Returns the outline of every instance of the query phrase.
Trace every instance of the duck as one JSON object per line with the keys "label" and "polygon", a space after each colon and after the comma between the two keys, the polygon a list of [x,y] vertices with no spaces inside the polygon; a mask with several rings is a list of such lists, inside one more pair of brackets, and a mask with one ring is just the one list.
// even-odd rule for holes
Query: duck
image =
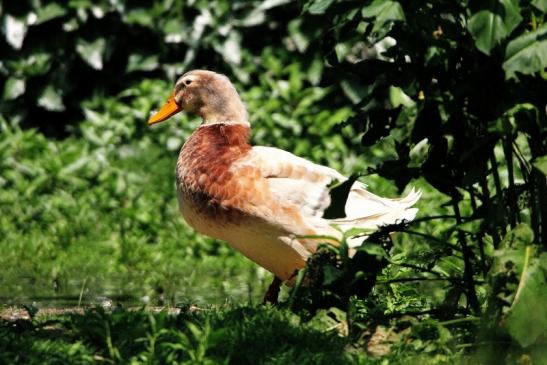
{"label": "duck", "polygon": [[[329,167],[320,165],[278,148],[251,145],[251,126],[248,112],[235,87],[225,75],[211,71],[198,69],[187,72],[179,77],[167,102],[148,119],[148,126],[160,123],[183,111],[201,118],[202,122],[182,146],[176,164],[176,189],[180,212],[187,223],[199,233],[227,242],[230,246],[274,275],[273,280],[264,298],[265,302],[276,303],[281,285],[294,286],[297,272],[305,267],[307,260],[329,236],[336,245],[344,231],[353,228],[372,229],[414,219],[419,209],[413,207],[422,194],[414,189],[403,198],[391,199],[378,196],[368,191],[363,183],[356,181],[351,185],[345,207],[345,217],[328,219],[323,215],[331,203],[330,185],[347,181],[348,177]],[[364,237],[353,237],[347,240],[350,247],[358,247],[362,242]]]}

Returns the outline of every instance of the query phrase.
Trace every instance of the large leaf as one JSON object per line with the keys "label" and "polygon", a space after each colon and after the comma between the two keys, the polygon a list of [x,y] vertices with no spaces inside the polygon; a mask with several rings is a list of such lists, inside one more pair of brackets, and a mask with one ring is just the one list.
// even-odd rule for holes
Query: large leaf
{"label": "large leaf", "polygon": [[545,175],[547,176],[547,156],[542,156],[538,158],[533,162],[533,166],[539,170]]}
{"label": "large leaf", "polygon": [[21,95],[25,93],[25,80],[11,77],[6,80],[4,87],[3,96],[3,100],[11,100],[15,99]]}
{"label": "large leaf", "polygon": [[159,66],[158,55],[146,55],[138,53],[130,55],[126,71],[128,72],[141,71],[151,71],[157,69]]}
{"label": "large leaf", "polygon": [[6,40],[13,48],[18,49],[22,49],[23,42],[27,32],[27,26],[24,20],[8,15],[4,16],[4,22],[3,27]]}
{"label": "large leaf", "polygon": [[485,9],[479,11],[472,16],[468,24],[468,28],[475,41],[476,47],[485,54],[489,55],[491,51],[499,42],[507,37],[517,26],[521,22],[522,18],[520,14],[520,9],[518,4],[518,0],[490,0]]}
{"label": "large leaf", "polygon": [[297,48],[301,53],[305,52],[309,44],[310,40],[308,35],[304,32],[302,32],[301,27],[302,22],[299,18],[289,23],[287,28],[292,39]]}
{"label": "large leaf", "polygon": [[361,12],[362,18],[375,18],[375,24],[374,22],[373,33],[385,27],[386,23],[390,22],[399,21],[405,21],[405,17],[404,12],[400,4],[396,1],[375,0],[371,4],[367,6],[362,8]]}
{"label": "large leaf", "polygon": [[402,105],[406,107],[411,107],[415,105],[415,103],[400,87],[394,86],[390,86],[389,89],[389,98],[391,105],[395,108],[396,108]]}
{"label": "large leaf", "polygon": [[507,233],[500,244],[500,249],[519,249],[531,244],[534,240],[534,235],[533,231],[529,225],[524,223],[521,223]]}
{"label": "large leaf", "polygon": [[45,6],[37,7],[37,14],[36,22],[32,25],[38,25],[59,17],[64,16],[67,12],[66,8],[57,3],[53,2]]}
{"label": "large leaf", "polygon": [[51,86],[47,86],[41,94],[38,100],[38,105],[39,105],[47,110],[52,111],[62,111],[66,109],[63,103],[62,98],[58,91],[54,87],[50,85]]}
{"label": "large leaf", "polygon": [[508,268],[514,268],[521,273],[525,265],[525,251],[534,241],[534,234],[529,224],[521,223],[507,233],[500,244],[498,249],[493,252],[493,261],[490,270],[490,276],[507,273]]}
{"label": "large leaf", "polygon": [[233,64],[238,65],[241,63],[241,55],[242,51],[241,46],[242,37],[240,33],[235,31],[231,31],[228,37],[225,41],[220,48],[221,49],[220,53],[224,56],[225,61]]}
{"label": "large leaf", "polygon": [[531,2],[533,6],[534,6],[538,9],[544,12],[547,12],[547,1],[543,0],[532,0]]}
{"label": "large leaf", "polygon": [[339,83],[342,89],[346,96],[350,99],[353,104],[357,104],[363,100],[373,90],[376,85],[375,84],[369,85],[363,85],[356,81],[352,79],[344,79]]}
{"label": "large leaf", "polygon": [[312,14],[324,14],[325,12],[330,6],[333,2],[333,0],[314,0],[310,5],[308,9],[308,11]]}
{"label": "large leaf", "polygon": [[100,71],[103,67],[103,58],[105,53],[106,43],[105,38],[99,38],[92,42],[87,42],[83,40],[79,40],[77,44],[76,49],[79,54],[86,63],[87,63],[93,68]]}
{"label": "large leaf", "polygon": [[517,292],[513,303],[509,311],[505,322],[508,330],[512,337],[519,342],[520,346],[527,347],[535,343],[539,338],[547,336],[547,283],[544,270],[541,266],[546,264],[547,258],[547,254],[540,255],[541,258],[531,259],[532,246],[529,246],[526,251],[525,264]]}
{"label": "large leaf", "polygon": [[503,67],[507,79],[515,77],[516,71],[525,74],[533,74],[547,67],[547,23],[544,23],[541,27],[534,31],[523,35],[511,41],[506,48],[505,57],[505,61]]}

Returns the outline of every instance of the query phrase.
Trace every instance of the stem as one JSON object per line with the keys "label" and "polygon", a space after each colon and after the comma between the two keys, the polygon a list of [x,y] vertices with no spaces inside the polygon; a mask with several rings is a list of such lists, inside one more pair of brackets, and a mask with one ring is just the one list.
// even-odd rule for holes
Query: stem
{"label": "stem", "polygon": [[483,203],[489,203],[491,199],[490,198],[490,192],[486,178],[482,178],[479,182],[480,185],[482,190],[482,199]]}
{"label": "stem", "polygon": [[538,198],[540,189],[536,171],[532,171],[530,175],[530,181],[528,185],[529,191],[529,202],[530,212],[531,226],[534,232],[534,236],[538,238],[541,237],[540,208],[540,203]]}
{"label": "stem", "polygon": [[488,266],[486,260],[486,256],[485,252],[484,247],[483,233],[481,231],[478,236],[479,250],[481,261],[481,266],[483,274],[483,277],[486,278],[488,274]]}
{"label": "stem", "polygon": [[481,319],[480,317],[470,316],[467,317],[449,320],[441,322],[439,322],[439,325],[447,326],[448,325],[463,323],[468,322],[480,321]]}
{"label": "stem", "polygon": [[451,243],[437,238],[421,232],[408,230],[404,230],[400,231],[403,232],[423,237],[438,243],[440,244],[447,245],[456,251],[461,252],[461,249],[455,245]]}
{"label": "stem", "polygon": [[411,222],[409,223],[415,223],[420,222],[433,220],[438,219],[453,219],[457,218],[453,215],[438,215],[434,216],[428,216],[415,219]]}
{"label": "stem", "polygon": [[525,183],[528,183],[529,181],[530,176],[531,168],[530,164],[527,162],[522,153],[522,152],[516,142],[513,142],[513,151],[518,160]]}
{"label": "stem", "polygon": [[497,162],[493,150],[491,150],[490,160],[491,166],[491,171],[494,178],[494,181],[496,188],[497,195],[501,198],[503,197],[503,192],[499,175],[498,170]]}
{"label": "stem", "polygon": [[[487,206],[491,206],[490,192],[488,186],[488,184],[486,178],[484,178],[479,181],[482,191],[482,203]],[[491,229],[489,229],[489,232],[493,238],[493,243],[495,248],[498,248],[499,244],[501,240],[499,233],[497,229],[500,228],[503,232],[503,236],[505,233],[505,227],[501,226],[502,227],[491,227]]]}
{"label": "stem", "polygon": [[[458,230],[458,239],[462,247],[462,251],[464,263],[464,279],[466,286],[467,295],[468,301],[471,307],[476,314],[480,316],[480,307],[478,299],[475,290],[475,284],[473,276],[472,266],[472,262],[473,254],[468,246],[466,241],[465,236],[461,230]],[[461,224],[461,216],[458,204],[453,196],[453,208],[459,224]]]}
{"label": "stem", "polygon": [[403,278],[393,279],[382,281],[377,281],[377,284],[384,284],[401,283],[405,282],[424,281],[457,281],[462,279],[460,278],[439,278],[441,277],[433,278],[418,277],[414,278]]}
{"label": "stem", "polygon": [[508,178],[509,182],[508,191],[508,204],[510,209],[509,213],[509,217],[511,228],[515,228],[517,221],[520,221],[520,217],[516,200],[516,192],[514,178],[514,171],[512,149],[512,137],[509,131],[505,137],[503,141],[503,148],[505,156],[507,167]]}
{"label": "stem", "polygon": [[525,247],[525,254],[522,272],[520,278],[518,287],[516,292],[515,297],[511,305],[511,308],[517,303],[520,297],[521,292],[525,282],[525,278],[528,272],[529,262],[530,264],[530,258],[533,252],[533,246],[529,245]]}
{"label": "stem", "polygon": [[82,285],[81,290],[79,295],[78,304],[78,309],[81,305],[81,303],[84,291],[86,284],[88,278],[86,277],[83,282]]}
{"label": "stem", "polygon": [[535,208],[533,204],[531,209],[536,210],[537,232],[536,238],[540,244],[543,244],[544,248],[547,248],[547,182],[547,178],[540,172],[536,169],[532,170],[533,184],[530,190],[534,192]]}
{"label": "stem", "polygon": [[[481,231],[478,235],[479,250],[481,258],[481,263],[483,275],[485,279],[488,271],[486,263],[486,259],[484,247],[484,244],[483,235]],[[474,190],[472,186],[469,187],[470,200],[474,215],[476,213],[477,207],[476,203],[475,198]]]}
{"label": "stem", "polygon": [[400,283],[404,282],[423,281],[444,281],[457,282],[461,282],[463,279],[459,277],[439,277],[435,278],[419,277],[416,277],[412,278],[402,278],[386,280],[381,280],[377,281],[377,284],[385,284]]}
{"label": "stem", "polygon": [[424,268],[416,265],[404,263],[398,263],[390,261],[389,262],[390,264],[399,266],[404,267],[410,268],[418,271],[427,272],[435,275],[439,277],[442,277],[443,275],[441,273],[434,271],[430,269]]}
{"label": "stem", "polygon": [[470,195],[470,202],[472,207],[473,213],[474,214],[476,213],[477,209],[477,205],[476,203],[474,190],[472,186],[470,186],[468,191]]}

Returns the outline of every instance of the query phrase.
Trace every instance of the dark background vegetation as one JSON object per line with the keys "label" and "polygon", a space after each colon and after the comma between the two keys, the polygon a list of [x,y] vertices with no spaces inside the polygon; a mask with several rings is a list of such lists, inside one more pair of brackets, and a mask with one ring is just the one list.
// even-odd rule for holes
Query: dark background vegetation
{"label": "dark background vegetation", "polygon": [[[0,295],[5,311],[24,304],[32,318],[1,319],[0,362],[255,363],[433,363],[499,363],[544,364],[547,358],[547,184],[547,71],[547,3],[543,0],[441,1],[346,1],[336,0],[198,1],[7,1],[0,4]],[[178,75],[193,68],[206,68],[227,74],[237,87],[250,111],[254,143],[275,146],[350,174],[357,173],[374,193],[396,197],[414,186],[423,189],[419,216],[412,224],[388,228],[400,232],[390,238],[381,231],[366,242],[353,259],[348,258],[344,242],[337,248],[323,248],[306,271],[315,278],[313,287],[285,291],[280,309],[257,306],[270,276],[219,242],[194,234],[179,218],[174,190],[173,168],[178,149],[199,122],[185,115],[151,130],[145,122],[151,111],[164,103]],[[38,315],[50,306],[97,307],[81,315]],[[179,315],[124,310],[133,305],[168,306]],[[103,310],[111,300],[120,308]]]}

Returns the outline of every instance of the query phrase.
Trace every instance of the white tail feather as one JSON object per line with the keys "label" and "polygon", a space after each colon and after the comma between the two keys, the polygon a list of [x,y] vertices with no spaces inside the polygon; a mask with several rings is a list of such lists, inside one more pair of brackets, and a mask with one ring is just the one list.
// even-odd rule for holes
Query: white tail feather
{"label": "white tail feather", "polygon": [[[362,184],[356,183],[352,188],[346,203],[346,217],[329,220],[333,223],[337,225],[344,231],[353,228],[362,228],[375,229],[382,226],[392,224],[413,220],[418,212],[418,208],[410,208],[417,202],[421,196],[421,191],[417,191],[413,188],[407,196],[397,199],[390,199],[377,196],[364,189]],[[349,239],[348,243],[350,247],[356,247],[362,243],[364,237],[357,237],[354,239]]]}

